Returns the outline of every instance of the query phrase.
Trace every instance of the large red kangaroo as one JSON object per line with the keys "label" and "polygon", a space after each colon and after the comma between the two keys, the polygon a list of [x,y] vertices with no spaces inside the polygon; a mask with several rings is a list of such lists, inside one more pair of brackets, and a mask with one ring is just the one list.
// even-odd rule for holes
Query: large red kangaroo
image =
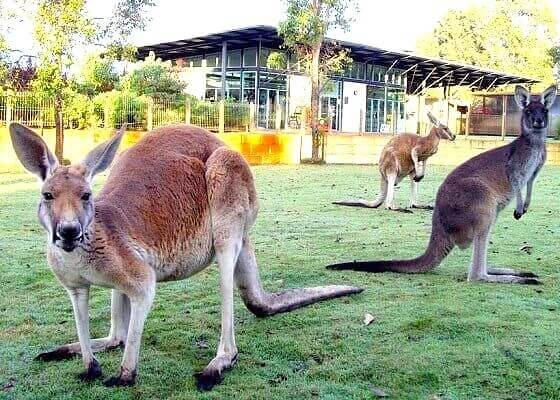
{"label": "large red kangaroo", "polygon": [[[498,213],[516,197],[515,219],[521,218],[527,211],[531,201],[533,183],[546,159],[546,136],[549,119],[549,111],[556,98],[557,88],[553,85],[543,92],[540,100],[532,100],[529,92],[521,86],[516,86],[515,99],[522,111],[520,136],[507,145],[487,151],[465,162],[449,174],[438,190],[432,221],[432,234],[427,248],[421,256],[408,260],[354,262],[331,265],[326,268],[339,270],[346,269],[373,272],[389,271],[407,273],[422,273],[437,267],[454,247],[466,248],[473,244],[472,260],[468,277],[469,281],[479,281],[534,284],[538,283],[534,274],[509,268],[487,268],[487,250],[491,228],[495,224]],[[525,200],[522,191],[526,190]]]}
{"label": "large red kangaroo", "polygon": [[[326,286],[267,293],[261,286],[255,255],[248,234],[257,216],[257,196],[250,168],[240,154],[227,148],[217,137],[202,129],[190,126],[172,126],[156,129],[119,157],[99,195],[94,200],[91,187],[92,178],[111,165],[124,132],[124,127],[111,139],[92,150],[81,164],[61,166],[39,136],[20,124],[11,124],[10,131],[13,145],[18,157],[25,168],[39,177],[42,182],[39,218],[48,235],[47,259],[55,275],[69,294],[73,307],[79,342],[64,345],[37,357],[41,360],[58,360],[81,354],[86,371],[79,376],[86,381],[101,377],[101,369],[93,353],[110,349],[124,344],[124,353],[119,374],[105,381],[106,386],[131,385],[135,383],[141,337],[145,321],[153,301],[157,282],[184,279],[204,269],[216,258],[219,267],[222,302],[222,329],[217,355],[202,372],[196,375],[198,388],[208,390],[222,380],[223,372],[234,365],[237,355],[234,333],[233,292],[234,281],[248,310],[260,317],[288,311],[322,300],[362,292],[359,288],[347,286]],[[88,313],[89,288],[92,284],[112,288],[111,327],[108,337],[90,340]]]}

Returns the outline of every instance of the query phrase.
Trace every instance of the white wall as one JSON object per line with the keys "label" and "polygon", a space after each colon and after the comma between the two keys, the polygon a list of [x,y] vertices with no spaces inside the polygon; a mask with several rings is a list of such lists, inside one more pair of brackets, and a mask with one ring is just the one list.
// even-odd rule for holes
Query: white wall
{"label": "white wall", "polygon": [[341,130],[345,132],[363,132],[365,129],[365,123],[367,86],[366,84],[351,82],[344,82],[343,87],[343,105]]}
{"label": "white wall", "polygon": [[289,81],[289,115],[293,114],[297,106],[309,107],[311,102],[311,82],[310,78],[306,76],[296,75],[291,75],[288,77]]}
{"label": "white wall", "polygon": [[200,99],[204,99],[205,95],[206,85],[206,76],[207,70],[204,68],[198,67],[200,68],[188,68],[183,70],[178,74],[181,81],[185,82],[187,86],[185,92],[192,95]]}

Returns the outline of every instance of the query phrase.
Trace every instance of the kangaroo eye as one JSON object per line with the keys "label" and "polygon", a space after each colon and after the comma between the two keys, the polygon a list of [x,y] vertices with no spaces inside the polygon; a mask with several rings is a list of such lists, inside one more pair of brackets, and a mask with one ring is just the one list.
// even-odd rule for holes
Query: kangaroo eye
{"label": "kangaroo eye", "polygon": [[83,195],[82,193],[81,200],[84,201],[89,201],[91,197],[91,193],[84,193]]}
{"label": "kangaroo eye", "polygon": [[52,193],[48,192],[43,192],[45,193],[42,193],[43,198],[45,201],[49,201],[54,199],[54,195],[53,197]]}

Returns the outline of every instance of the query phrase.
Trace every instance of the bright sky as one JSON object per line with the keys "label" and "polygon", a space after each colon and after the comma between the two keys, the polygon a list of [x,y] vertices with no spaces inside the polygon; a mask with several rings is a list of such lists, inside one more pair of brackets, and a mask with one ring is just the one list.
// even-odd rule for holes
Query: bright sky
{"label": "bright sky", "polygon": [[[136,44],[151,44],[167,41],[178,40],[200,35],[259,24],[276,26],[284,16],[285,2],[281,0],[154,0],[157,4],[152,10],[152,19],[145,31],[134,35],[132,41]],[[453,8],[463,8],[473,3],[479,3],[484,0],[395,0],[389,1],[367,0],[359,0],[360,10],[350,32],[331,35],[336,38],[398,50],[413,50],[417,39],[420,35],[431,30],[446,11]],[[28,53],[35,53],[33,42],[31,21],[23,21],[9,36],[11,46]],[[111,11],[114,0],[88,0],[92,16],[98,17],[105,16]],[[551,0],[550,2],[560,22],[560,1]]]}

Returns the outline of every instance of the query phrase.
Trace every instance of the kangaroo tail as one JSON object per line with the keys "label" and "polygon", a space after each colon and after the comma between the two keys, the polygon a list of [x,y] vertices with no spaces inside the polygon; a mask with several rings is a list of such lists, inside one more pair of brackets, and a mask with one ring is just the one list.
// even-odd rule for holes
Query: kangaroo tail
{"label": "kangaroo tail", "polygon": [[379,273],[380,272],[417,273],[421,273],[429,271],[437,267],[453,248],[454,244],[449,236],[440,226],[433,228],[429,243],[427,248],[423,254],[416,258],[407,260],[366,261],[360,262],[350,262],[330,265],[325,268],[335,270],[350,270]]}
{"label": "kangaroo tail", "polygon": [[336,201],[331,204],[359,207],[370,208],[376,208],[380,206],[385,201],[387,194],[387,188],[388,182],[381,176],[380,188],[380,192],[378,196],[374,201],[358,200],[352,200]]}

